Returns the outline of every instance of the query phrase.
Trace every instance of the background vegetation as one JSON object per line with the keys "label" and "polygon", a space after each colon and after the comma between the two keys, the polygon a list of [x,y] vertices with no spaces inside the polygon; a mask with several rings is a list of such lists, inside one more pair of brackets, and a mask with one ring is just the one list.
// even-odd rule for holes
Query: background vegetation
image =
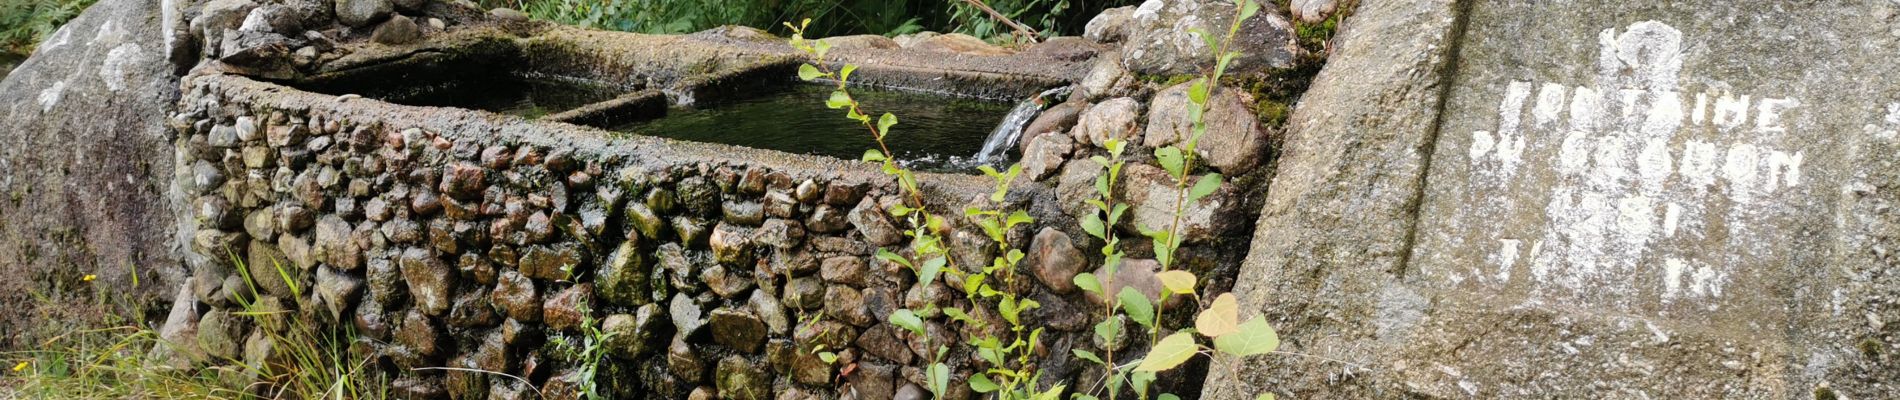
{"label": "background vegetation", "polygon": [[[1009,31],[970,3],[959,0],[550,0],[480,0],[484,6],[516,8],[540,19],[603,29],[653,33],[687,33],[724,25],[745,25],[787,34],[780,22],[810,19],[814,22],[805,33],[812,37],[858,34],[896,35],[921,31],[959,32],[990,39],[1004,39]],[[987,5],[999,12],[1040,31],[1044,35],[1079,35],[1088,19],[1104,9],[1140,3],[1136,0],[987,0]]]}
{"label": "background vegetation", "polygon": [[30,53],[36,44],[56,30],[67,21],[76,16],[97,0],[0,0],[0,59],[9,54],[22,55]]}

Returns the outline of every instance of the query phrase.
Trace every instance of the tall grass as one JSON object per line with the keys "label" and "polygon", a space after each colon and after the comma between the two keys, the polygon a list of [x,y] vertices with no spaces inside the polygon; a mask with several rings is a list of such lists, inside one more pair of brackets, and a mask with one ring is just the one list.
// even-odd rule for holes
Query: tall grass
{"label": "tall grass", "polygon": [[[369,359],[352,354],[348,346],[357,339],[352,329],[329,326],[304,318],[296,310],[278,310],[259,301],[260,293],[241,260],[235,268],[249,284],[248,293],[235,297],[241,309],[232,313],[263,334],[272,353],[258,364],[242,359],[209,359],[192,343],[166,342],[151,321],[144,321],[136,315],[107,315],[93,322],[68,322],[51,315],[38,319],[46,323],[38,331],[35,347],[0,354],[7,368],[0,379],[0,398],[83,399],[161,398],[166,399],[378,399],[388,397],[387,383]],[[161,345],[171,347],[204,368],[179,370],[165,367],[172,360],[155,358],[152,349]],[[75,296],[35,295],[44,310],[92,305],[70,303]],[[295,274],[278,263],[278,275],[256,279],[286,279],[298,300],[306,296],[291,277]],[[108,290],[96,290],[93,298],[110,298]],[[314,305],[296,304],[300,308]]]}

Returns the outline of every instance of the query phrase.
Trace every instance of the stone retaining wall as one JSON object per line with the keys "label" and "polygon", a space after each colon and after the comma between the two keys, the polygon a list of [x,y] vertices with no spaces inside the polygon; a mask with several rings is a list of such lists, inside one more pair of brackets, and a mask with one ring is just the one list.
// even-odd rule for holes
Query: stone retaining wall
{"label": "stone retaining wall", "polygon": [[[877,247],[902,249],[906,239],[881,205],[896,201],[887,180],[864,165],[775,152],[637,137],[609,139],[601,131],[453,109],[430,109],[301,92],[232,75],[188,77],[180,112],[175,116],[181,185],[189,192],[196,225],[191,244],[193,299],[211,307],[197,325],[195,340],[211,358],[259,358],[235,344],[261,339],[237,317],[235,297],[250,294],[234,256],[255,280],[260,304],[295,309],[300,319],[353,326],[362,339],[356,350],[393,369],[397,389],[407,397],[522,397],[525,386],[501,376],[417,368],[470,368],[522,376],[554,394],[574,390],[575,364],[558,359],[555,341],[580,341],[585,320],[614,335],[598,382],[625,397],[676,398],[713,394],[743,398],[890,397],[900,390],[919,395],[920,369],[935,349],[885,321],[895,308],[960,304],[964,295],[943,283],[918,288],[913,271],[870,257]],[[1068,285],[1061,294],[1022,275],[1014,286],[1043,304],[1030,325],[1050,328],[1041,341],[1053,355],[1085,343],[1091,305]],[[987,193],[986,178],[930,174],[932,201],[943,211]],[[1066,233],[1016,231],[1015,246],[1069,255],[1066,273],[1047,279],[1065,283],[1085,262]],[[987,238],[963,228],[949,235],[965,259],[988,260]],[[1028,209],[1053,209],[1049,187],[1020,184],[1011,201]],[[1080,365],[1055,355],[1042,366],[1053,383],[1077,376]],[[934,319],[928,328],[936,343],[959,343],[959,327]],[[953,345],[947,360],[965,377],[973,356]],[[819,347],[842,355],[836,364],[826,364],[814,352]],[[274,279],[279,264],[301,291]]]}

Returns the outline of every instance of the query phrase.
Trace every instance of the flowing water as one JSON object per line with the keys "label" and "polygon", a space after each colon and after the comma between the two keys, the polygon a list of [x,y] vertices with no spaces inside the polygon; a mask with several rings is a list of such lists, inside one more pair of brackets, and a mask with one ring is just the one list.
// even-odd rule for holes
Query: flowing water
{"label": "flowing water", "polygon": [[1046,91],[1018,103],[1002,120],[986,138],[979,152],[973,156],[974,163],[983,164],[990,164],[995,161],[1001,161],[1019,140],[1026,125],[1034,119],[1046,105],[1052,104],[1056,96],[1065,96],[1070,89],[1063,87]]}
{"label": "flowing water", "polygon": [[[877,145],[864,126],[846,117],[843,110],[829,109],[824,103],[834,88],[824,85],[796,84],[786,89],[759,96],[697,107],[670,109],[665,117],[613,127],[615,131],[693,141],[719,143],[855,160]],[[914,168],[937,171],[967,171],[976,165],[962,155],[978,154],[985,138],[1009,110],[1009,103],[876,88],[852,88],[851,93],[868,111],[880,115],[888,111],[900,119],[885,139],[897,159]]]}

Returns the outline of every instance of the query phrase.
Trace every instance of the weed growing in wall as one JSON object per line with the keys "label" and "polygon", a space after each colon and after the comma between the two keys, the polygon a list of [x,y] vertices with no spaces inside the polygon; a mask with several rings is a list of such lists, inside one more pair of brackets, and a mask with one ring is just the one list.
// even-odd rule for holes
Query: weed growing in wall
{"label": "weed growing in wall", "polygon": [[[1194,319],[1194,327],[1163,327],[1164,305],[1174,296],[1190,297],[1200,304],[1199,277],[1188,271],[1175,269],[1175,255],[1183,243],[1182,229],[1186,206],[1216,192],[1224,178],[1214,171],[1195,176],[1198,140],[1207,132],[1203,116],[1209,109],[1208,97],[1230,63],[1241,54],[1227,50],[1240,25],[1259,11],[1260,5],[1251,0],[1236,3],[1236,17],[1223,36],[1197,32],[1218,55],[1213,66],[1190,86],[1192,134],[1184,143],[1154,149],[1154,160],[1172,177],[1175,191],[1172,223],[1164,227],[1137,227],[1150,241],[1161,270],[1155,275],[1163,288],[1156,299],[1124,285],[1118,293],[1105,293],[1124,257],[1114,228],[1129,207],[1113,200],[1128,144],[1114,139],[1104,144],[1109,155],[1090,158],[1107,170],[1096,179],[1094,199],[1087,201],[1096,211],[1079,219],[1084,231],[1103,241],[1104,277],[1084,272],[1074,282],[1084,290],[1109,300],[1094,333],[1100,343],[1118,342],[1125,335],[1142,335],[1152,345],[1147,354],[1118,364],[1113,350],[1100,355],[1077,348],[1072,355],[1100,365],[1106,371],[1099,387],[1081,387],[1069,396],[1076,399],[1096,399],[1098,392],[1113,400],[1128,392],[1141,399],[1173,399],[1177,395],[1152,391],[1158,373],[1173,370],[1200,354],[1229,358],[1253,356],[1278,350],[1277,332],[1259,315],[1241,322],[1237,298],[1225,293],[1205,303]],[[959,280],[971,307],[987,307],[983,312],[1000,316],[1005,325],[998,336],[985,319],[971,317],[973,311],[952,307],[897,310],[889,322],[920,337],[928,337],[923,318],[941,315],[982,332],[963,343],[932,343],[938,349],[924,372],[927,388],[940,399],[949,391],[950,369],[942,360],[951,345],[965,346],[988,365],[966,379],[971,390],[1005,399],[1060,399],[1066,387],[1037,388],[1035,384],[1040,374],[1030,356],[1043,330],[1023,325],[1021,314],[1040,305],[1009,290],[1023,255],[1004,238],[1010,229],[1034,220],[1021,210],[1006,211],[1003,200],[1021,168],[1013,166],[1004,172],[985,167],[983,173],[995,180],[996,190],[984,205],[967,208],[963,215],[992,241],[999,255],[978,271],[966,273],[954,268],[941,235],[951,228],[923,202],[916,175],[894,160],[886,142],[897,117],[887,113],[874,118],[849,93],[850,76],[858,67],[847,63],[834,71],[825,60],[831,45],[823,41],[802,38],[807,22],[785,25],[794,32],[789,44],[809,54],[815,62],[799,67],[800,79],[833,81],[837,87],[825,103],[831,108],[845,110],[846,117],[861,122],[879,147],[866,151],[862,161],[879,164],[884,173],[894,178],[907,200],[887,210],[909,223],[911,243],[904,253],[880,248],[877,258],[913,269],[923,286],[941,278]]]}

